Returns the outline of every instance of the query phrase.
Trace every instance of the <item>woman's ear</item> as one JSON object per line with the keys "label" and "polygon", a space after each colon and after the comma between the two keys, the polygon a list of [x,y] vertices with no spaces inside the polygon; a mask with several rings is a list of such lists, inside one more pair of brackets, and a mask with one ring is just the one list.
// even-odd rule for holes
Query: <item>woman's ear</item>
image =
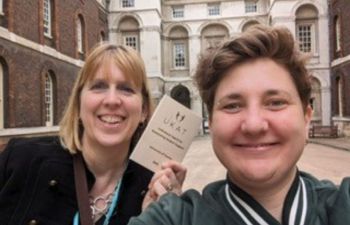
{"label": "woman's ear", "polygon": [[148,117],[149,110],[147,105],[145,104],[143,104],[142,109],[141,119],[140,122],[143,123],[145,122]]}
{"label": "woman's ear", "polygon": [[309,105],[308,105],[305,110],[304,116],[305,124],[305,130],[307,137],[305,138],[308,138],[308,134],[311,121],[313,113],[313,110],[311,106]]}

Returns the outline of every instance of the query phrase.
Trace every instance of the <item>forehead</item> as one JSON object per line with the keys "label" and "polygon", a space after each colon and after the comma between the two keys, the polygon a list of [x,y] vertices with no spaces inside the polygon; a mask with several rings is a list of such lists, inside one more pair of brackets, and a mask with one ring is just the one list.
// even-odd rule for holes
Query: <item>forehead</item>
{"label": "forehead", "polygon": [[255,94],[265,94],[273,90],[286,92],[294,96],[298,96],[296,87],[289,72],[282,66],[270,59],[259,59],[252,61],[243,63],[233,68],[227,72],[221,81],[220,81],[215,94],[215,100],[226,96],[235,94],[243,96],[247,96]]}
{"label": "forehead", "polygon": [[135,83],[136,79],[136,75],[133,74],[129,72],[127,68],[124,67],[126,66],[119,65],[117,61],[116,61],[111,58],[105,58],[100,61],[100,63],[96,64],[95,68],[91,71],[89,76],[87,77],[87,81],[89,82],[97,79],[101,79],[111,81],[116,75],[120,81],[125,81],[134,85],[137,83]]}

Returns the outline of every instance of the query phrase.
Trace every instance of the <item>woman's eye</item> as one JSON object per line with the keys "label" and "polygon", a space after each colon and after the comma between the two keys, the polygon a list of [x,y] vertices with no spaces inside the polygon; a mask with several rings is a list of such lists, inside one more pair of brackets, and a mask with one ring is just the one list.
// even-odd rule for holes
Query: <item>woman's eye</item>
{"label": "woman's eye", "polygon": [[106,83],[102,82],[95,82],[97,83],[93,83],[90,88],[92,90],[100,90],[108,88],[108,85]]}
{"label": "woman's eye", "polygon": [[234,113],[240,111],[242,107],[243,106],[239,103],[235,102],[236,103],[229,103],[223,104],[221,108],[225,111],[230,113]]}
{"label": "woman's eye", "polygon": [[130,94],[134,94],[135,92],[134,87],[133,89],[130,85],[124,84],[123,85],[119,85],[118,88],[118,90],[122,91],[123,93]]}
{"label": "woman's eye", "polygon": [[267,107],[273,110],[278,110],[283,108],[286,107],[288,102],[286,100],[282,99],[274,99],[267,102]]}

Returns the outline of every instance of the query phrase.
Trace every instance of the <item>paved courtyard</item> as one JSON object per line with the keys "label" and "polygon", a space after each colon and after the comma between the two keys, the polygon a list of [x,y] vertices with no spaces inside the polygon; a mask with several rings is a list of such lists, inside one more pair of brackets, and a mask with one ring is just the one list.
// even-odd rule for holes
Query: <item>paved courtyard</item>
{"label": "paved courtyard", "polygon": [[[312,143],[307,145],[303,155],[298,164],[300,170],[306,171],[321,179],[329,179],[336,183],[340,182],[342,177],[350,176],[350,151],[347,151]],[[184,186],[184,190],[192,188],[200,190],[208,183],[212,181],[225,178],[225,170],[221,165],[213,152],[209,136],[196,138],[192,144],[183,162],[188,169],[188,174]]]}

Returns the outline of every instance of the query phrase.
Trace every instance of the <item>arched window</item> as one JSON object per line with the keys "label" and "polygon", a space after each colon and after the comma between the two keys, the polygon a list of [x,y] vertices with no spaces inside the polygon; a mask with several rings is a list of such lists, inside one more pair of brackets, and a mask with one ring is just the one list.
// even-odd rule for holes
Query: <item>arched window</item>
{"label": "arched window", "polygon": [[202,30],[201,34],[202,44],[201,42],[202,48],[203,53],[205,50],[215,48],[220,45],[223,41],[229,37],[229,33],[227,28],[225,26],[218,24],[212,24],[207,26]]}
{"label": "arched window", "polygon": [[169,34],[171,48],[172,50],[172,56],[171,54],[172,62],[172,68],[177,69],[183,69],[188,67],[188,33],[186,29],[182,27],[178,26],[173,28],[172,28]]}
{"label": "arched window", "polygon": [[83,39],[84,37],[84,30],[82,18],[79,16],[78,15],[76,22],[76,41],[77,49],[78,53],[83,53],[84,51]]}
{"label": "arched window", "polygon": [[0,14],[3,14],[3,0],[0,0]]}
{"label": "arched window", "polygon": [[45,121],[45,126],[53,126],[54,122],[54,82],[53,74],[49,72],[48,71],[45,75],[44,80],[44,101]]}
{"label": "arched window", "polygon": [[336,52],[340,51],[341,49],[341,26],[340,21],[338,16],[336,16],[335,19],[334,24],[335,22],[335,32]]}
{"label": "arched window", "polygon": [[0,62],[0,129],[3,129],[4,127],[4,94],[3,96],[4,90],[4,84],[3,86],[4,80],[4,69],[2,64]]}
{"label": "arched window", "polygon": [[52,36],[52,4],[51,0],[44,0],[43,5],[43,19],[44,35],[50,37]]}
{"label": "arched window", "polygon": [[343,82],[341,78],[342,77],[338,77],[336,80],[337,99],[336,99],[338,107],[337,108],[338,113],[339,117],[343,117]]}
{"label": "arched window", "polygon": [[250,28],[251,28],[256,25],[258,25],[260,24],[256,21],[250,21],[245,24],[244,25],[242,28],[242,32],[244,32]]}
{"label": "arched window", "polygon": [[122,19],[119,25],[119,28],[122,35],[122,41],[123,45],[129,46],[137,50],[139,50],[139,23],[134,18],[130,17],[126,17]]}
{"label": "arched window", "polygon": [[321,120],[322,113],[321,110],[321,84],[319,80],[314,77],[311,80],[312,91],[311,93],[310,104],[313,109],[313,118],[316,120]]}
{"label": "arched window", "polygon": [[99,41],[101,42],[105,41],[105,35],[103,31],[101,31],[99,37]]}
{"label": "arched window", "polygon": [[296,15],[296,35],[299,45],[299,49],[304,52],[309,52],[315,54],[317,54],[318,49],[316,47],[317,28],[318,16],[318,12],[316,8],[312,5],[303,5],[297,10]]}
{"label": "arched window", "polygon": [[190,93],[188,89],[184,86],[180,84],[173,88],[171,92],[171,97],[180,103],[188,108],[191,108],[191,104]]}

